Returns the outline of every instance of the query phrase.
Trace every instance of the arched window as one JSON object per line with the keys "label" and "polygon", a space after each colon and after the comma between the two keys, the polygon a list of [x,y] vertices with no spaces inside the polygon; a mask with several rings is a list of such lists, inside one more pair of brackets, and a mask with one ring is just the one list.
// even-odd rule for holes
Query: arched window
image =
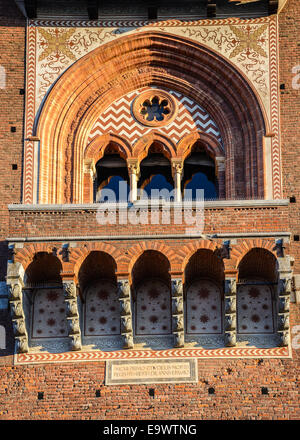
{"label": "arched window", "polygon": [[158,251],[150,250],[144,252],[137,260],[133,268],[132,274],[135,299],[134,319],[135,323],[135,336],[159,336],[170,335],[172,331],[171,302],[169,267],[169,263],[166,257]]}
{"label": "arched window", "polygon": [[103,158],[98,161],[96,165],[95,191],[95,202],[112,202],[127,201],[129,192],[129,178],[126,161],[121,156],[117,145],[112,142],[106,147]]}
{"label": "arched window", "polygon": [[186,324],[185,326],[187,335],[194,336],[208,334],[223,334],[223,329],[222,308],[223,298],[222,283],[224,276],[224,270],[223,265],[219,259],[210,250],[202,249],[196,252],[190,259],[185,269],[186,299],[185,316],[186,314]]}
{"label": "arched window", "polygon": [[218,184],[216,176],[215,165],[214,160],[207,154],[203,145],[198,140],[193,147],[189,156],[185,159],[184,164],[183,178],[182,183],[185,199],[190,199],[195,200],[197,198],[197,190],[202,189],[204,192],[204,200],[218,198]]}
{"label": "arched window", "polygon": [[25,273],[25,289],[26,293],[25,297],[24,306],[26,316],[30,315],[29,311],[30,295],[32,295],[31,328],[31,336],[33,339],[48,338],[59,338],[68,336],[66,316],[66,309],[60,273],[62,268],[59,260],[56,256],[43,252],[36,254],[32,262],[28,267]]}
{"label": "arched window", "polygon": [[240,263],[239,268],[239,280],[237,296],[237,330],[238,334],[266,334],[275,332],[274,315],[276,305],[273,290],[277,281],[276,258],[267,250],[258,248],[254,248],[246,254]]}
{"label": "arched window", "polygon": [[83,319],[84,320],[83,333],[83,337],[95,337],[99,338],[106,336],[112,337],[120,335],[120,308],[115,274],[116,264],[113,258],[109,255],[103,252],[97,251],[92,251],[86,258],[82,264],[79,273],[79,282],[84,302]]}
{"label": "arched window", "polygon": [[[162,144],[158,142],[154,142],[149,148],[147,157],[141,162],[140,167],[139,189],[144,190],[148,198],[152,197],[156,199],[167,199],[172,200],[174,196],[173,192],[174,186],[171,169],[171,163],[164,153],[164,148]],[[144,195],[140,195],[141,199]]]}

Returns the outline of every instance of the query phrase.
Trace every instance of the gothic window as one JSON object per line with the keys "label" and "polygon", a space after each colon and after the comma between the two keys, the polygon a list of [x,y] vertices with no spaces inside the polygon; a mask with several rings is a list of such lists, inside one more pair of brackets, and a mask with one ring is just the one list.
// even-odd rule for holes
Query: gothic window
{"label": "gothic window", "polygon": [[117,202],[122,201],[126,202],[129,194],[129,179],[126,161],[119,153],[118,146],[113,143],[110,143],[105,150],[103,158],[98,161],[96,165],[95,192],[95,202]]}
{"label": "gothic window", "polygon": [[191,154],[185,159],[184,166],[183,178],[182,182],[185,199],[190,199],[195,200],[197,197],[197,190],[202,189],[204,192],[204,199],[216,199],[218,196],[218,183],[216,178],[215,165],[214,161],[205,151],[204,147],[198,142],[192,148]]}
{"label": "gothic window", "polygon": [[148,198],[151,197],[157,199],[161,198],[173,200],[174,196],[174,191],[173,193],[174,185],[171,170],[171,165],[169,160],[163,153],[163,147],[159,142],[154,142],[150,148],[149,148],[147,157],[140,163],[140,176],[139,180],[140,198],[143,197],[142,189]]}

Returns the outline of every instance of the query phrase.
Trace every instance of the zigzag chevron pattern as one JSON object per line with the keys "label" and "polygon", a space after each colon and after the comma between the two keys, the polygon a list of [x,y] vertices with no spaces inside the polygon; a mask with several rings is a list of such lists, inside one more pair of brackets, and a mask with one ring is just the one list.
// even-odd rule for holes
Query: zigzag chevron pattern
{"label": "zigzag chevron pattern", "polygon": [[[26,137],[32,135],[35,115],[35,56],[36,34],[36,29],[33,27],[28,27],[28,36],[27,69],[27,85],[26,108],[25,129]],[[33,142],[25,142],[24,179],[24,186],[23,199],[24,203],[32,203],[33,199],[33,185],[34,163],[34,146]]]}
{"label": "zigzag chevron pattern", "polygon": [[201,107],[192,100],[180,93],[169,91],[176,99],[178,104],[178,114],[175,120],[167,126],[160,128],[152,128],[146,127],[138,123],[133,117],[131,113],[131,105],[134,98],[147,88],[135,91],[116,101],[104,111],[95,123],[90,133],[88,142],[92,141],[97,135],[101,135],[105,133],[115,133],[125,138],[133,144],[142,136],[154,130],[171,137],[173,141],[177,142],[186,134],[197,129],[214,136],[222,143],[220,133],[215,123],[209,114]]}
{"label": "zigzag chevron pattern", "polygon": [[270,75],[271,97],[271,111],[272,131],[275,135],[272,139],[272,157],[273,179],[273,195],[274,199],[281,198],[282,193],[281,184],[281,169],[280,146],[279,117],[279,112],[278,83],[277,54],[277,28],[275,20],[270,20]]}
{"label": "zigzag chevron pattern", "polygon": [[113,359],[138,359],[177,358],[185,358],[189,357],[204,358],[283,358],[292,357],[288,347],[267,348],[239,348],[203,349],[180,349],[160,350],[156,351],[150,350],[127,350],[111,352],[96,351],[86,352],[47,353],[35,353],[15,354],[14,361],[14,365],[27,364],[60,363],[63,362],[78,362],[103,361]]}
{"label": "zigzag chevron pattern", "polygon": [[193,26],[199,26],[199,24],[205,26],[236,24],[241,24],[264,23],[268,21],[268,17],[262,17],[254,19],[241,19],[233,17],[232,18],[211,20],[212,19],[196,20],[164,20],[152,22],[151,21],[123,19],[115,20],[79,20],[74,19],[68,20],[30,20],[29,24],[37,26],[48,26],[77,27],[144,27],[146,26],[157,27],[166,26],[164,27]]}

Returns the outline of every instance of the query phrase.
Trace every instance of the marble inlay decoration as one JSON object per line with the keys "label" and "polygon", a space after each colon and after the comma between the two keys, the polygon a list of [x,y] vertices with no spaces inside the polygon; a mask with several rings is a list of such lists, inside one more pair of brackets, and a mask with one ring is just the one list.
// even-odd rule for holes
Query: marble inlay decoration
{"label": "marble inlay decoration", "polygon": [[120,335],[120,307],[117,292],[117,287],[111,282],[106,280],[102,280],[99,282],[94,284],[87,289],[85,303],[85,321],[84,332],[85,336],[103,336]]}
{"label": "marble inlay decoration", "polygon": [[[137,99],[146,94],[152,96],[154,89],[146,87],[144,89],[140,89],[129,93],[111,104],[98,118],[94,124],[89,134],[88,143],[92,142],[95,137],[101,135],[108,133],[115,133],[125,138],[133,144],[140,138],[145,135],[151,133],[152,128],[142,124],[142,117],[137,120],[132,116],[132,111],[137,116],[137,110],[133,108]],[[171,96],[178,111],[177,116],[175,120],[169,119],[166,124],[158,122],[156,129],[158,132],[171,137],[174,142],[178,142],[184,135],[196,130],[212,135],[222,144],[222,140],[219,129],[215,122],[205,109],[200,106],[193,100],[178,92],[171,90],[165,91],[160,89],[159,93]]]}
{"label": "marble inlay decoration", "polygon": [[237,296],[237,311],[238,333],[242,334],[261,333],[273,333],[274,331],[272,295],[271,288],[266,285],[246,285],[242,286],[239,286]]}
{"label": "marble inlay decoration", "polygon": [[165,335],[171,333],[171,296],[169,287],[166,284],[159,280],[149,280],[142,283],[138,288],[136,294],[136,327],[135,331],[136,335]]}
{"label": "marble inlay decoration", "polygon": [[51,338],[64,337],[68,335],[67,329],[66,312],[63,290],[58,288],[54,289],[47,288],[45,289],[38,289],[35,294],[33,307],[32,324],[32,338]]}
{"label": "marble inlay decoration", "polygon": [[214,283],[208,280],[200,280],[191,284],[187,291],[186,298],[186,330],[187,334],[218,334],[222,333],[222,313],[221,292],[219,287]]}

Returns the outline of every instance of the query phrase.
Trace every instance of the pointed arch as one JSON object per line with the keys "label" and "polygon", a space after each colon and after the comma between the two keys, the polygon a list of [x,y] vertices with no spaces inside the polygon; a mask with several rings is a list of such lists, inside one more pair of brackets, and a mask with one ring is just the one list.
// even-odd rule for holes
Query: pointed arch
{"label": "pointed arch", "polygon": [[133,152],[132,156],[140,162],[147,156],[149,149],[154,142],[157,142],[162,145],[162,153],[169,159],[170,159],[176,156],[176,145],[168,136],[155,132],[142,136],[134,145],[133,148]]}
{"label": "pointed arch", "polygon": [[215,136],[199,131],[194,131],[187,134],[177,143],[177,156],[184,161],[191,152],[193,146],[197,141],[201,141],[208,155],[214,159],[217,157],[226,157],[222,147],[220,143]]}
{"label": "pointed arch", "polygon": [[113,143],[117,145],[119,149],[120,156],[124,159],[130,158],[132,153],[132,148],[130,144],[127,140],[116,134],[110,133],[111,134],[98,135],[88,144],[84,152],[84,160],[93,160],[95,164],[99,160],[102,158],[105,152],[105,149],[109,143]]}

